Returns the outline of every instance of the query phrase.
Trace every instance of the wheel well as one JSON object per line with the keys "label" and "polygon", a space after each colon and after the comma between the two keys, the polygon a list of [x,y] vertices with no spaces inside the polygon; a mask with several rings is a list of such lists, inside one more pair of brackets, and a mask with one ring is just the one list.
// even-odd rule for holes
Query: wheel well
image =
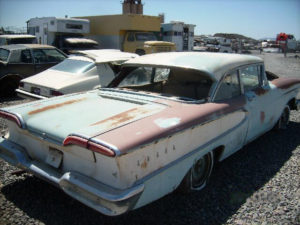
{"label": "wheel well", "polygon": [[226,146],[220,146],[216,148],[213,150],[214,160],[214,162],[218,162],[222,155],[224,151],[225,147]]}
{"label": "wheel well", "polygon": [[296,110],[297,109],[296,100],[295,98],[294,98],[290,100],[287,105],[289,106],[291,110]]}
{"label": "wheel well", "polygon": [[13,81],[13,82],[18,84],[23,77],[17,74],[9,74],[7,75],[6,75],[0,79],[1,82],[3,83],[7,81]]}

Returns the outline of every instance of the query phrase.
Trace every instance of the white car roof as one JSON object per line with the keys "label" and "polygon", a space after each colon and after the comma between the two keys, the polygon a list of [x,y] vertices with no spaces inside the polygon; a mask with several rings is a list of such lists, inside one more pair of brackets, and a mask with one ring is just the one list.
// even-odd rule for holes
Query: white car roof
{"label": "white car roof", "polygon": [[247,55],[234,54],[222,53],[200,52],[170,52],[168,53],[160,53],[145,55],[128,61],[123,64],[123,66],[149,66],[168,67],[187,68],[197,70],[208,74],[211,78],[215,80],[219,80],[223,75],[226,72],[237,67],[244,65],[256,63],[262,63],[263,61],[261,58],[253,56]]}
{"label": "white car roof", "polygon": [[80,53],[84,56],[85,56],[92,59],[95,63],[101,63],[110,62],[123,61],[131,59],[138,57],[138,55],[134,53],[122,52],[120,50],[114,49],[103,49],[99,50],[93,50],[77,51]]}
{"label": "white car roof", "polygon": [[25,34],[27,35],[21,34],[10,34],[8,35],[0,35],[0,37],[5,38],[35,38],[37,37],[33,35],[29,35]]}

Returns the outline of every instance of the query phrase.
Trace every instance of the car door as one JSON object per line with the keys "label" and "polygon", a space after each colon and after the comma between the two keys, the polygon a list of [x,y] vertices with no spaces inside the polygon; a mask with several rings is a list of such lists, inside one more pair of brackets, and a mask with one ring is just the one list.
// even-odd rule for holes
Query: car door
{"label": "car door", "polygon": [[[227,104],[229,107],[229,112],[223,117],[225,118],[228,114],[232,114],[236,117],[237,124],[231,124],[226,128],[227,132],[226,131],[227,139],[226,149],[223,156],[224,158],[238,150],[244,145],[245,139],[247,134],[248,124],[248,113],[245,107],[245,97],[242,93],[242,90],[238,72],[238,70],[236,69],[229,72],[223,77],[219,83],[215,94],[213,100],[213,102],[221,104]],[[223,126],[227,123],[224,121]]]}
{"label": "car door", "polygon": [[264,76],[263,65],[257,64],[249,65],[240,69],[239,72],[243,90],[245,96],[247,101],[246,108],[249,113],[249,122],[246,140],[246,144],[251,141],[269,129],[272,119],[272,106],[271,108],[272,101],[270,101],[270,94],[269,87],[263,83]]}
{"label": "car door", "polygon": [[34,64],[33,63],[32,57],[29,49],[24,49],[24,50],[12,52],[12,55],[8,64],[7,65],[7,74],[15,74],[19,75],[24,78],[25,78],[34,74],[35,74]]}

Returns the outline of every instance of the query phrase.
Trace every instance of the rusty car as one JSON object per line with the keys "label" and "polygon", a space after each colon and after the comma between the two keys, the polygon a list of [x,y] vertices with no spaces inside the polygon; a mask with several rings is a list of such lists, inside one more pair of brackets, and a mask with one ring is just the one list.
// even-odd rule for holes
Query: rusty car
{"label": "rusty car", "polygon": [[113,216],[122,214],[150,203],[178,189],[184,192],[203,189],[206,185],[215,163],[223,160],[262,134],[274,128],[286,128],[289,122],[290,110],[299,109],[299,101],[296,97],[300,87],[300,78],[279,78],[269,81],[266,75],[263,60],[258,57],[247,55],[199,52],[153,53],[132,59],[123,64],[120,74],[105,88],[75,94],[71,94],[0,109],[0,116],[6,119],[8,126],[8,133],[0,139],[0,156],[8,162],[54,184],[76,200],[106,215]]}
{"label": "rusty car", "polygon": [[47,69],[53,66],[67,58],[66,54],[52,46],[47,45],[31,44],[13,44],[7,45],[0,46],[0,96],[10,96],[14,94],[17,87],[18,89],[19,82],[20,80],[38,73]]}
{"label": "rusty car", "polygon": [[102,50],[93,50],[77,51],[75,55],[71,56],[67,59],[56,65],[38,74],[21,80],[19,87],[16,91],[18,96],[20,97],[32,99],[43,99],[55,96],[77,92],[90,90],[99,87],[106,87],[119,72],[121,63],[129,59],[137,57],[138,55],[133,53],[121,52],[120,50],[110,49],[104,49]]}

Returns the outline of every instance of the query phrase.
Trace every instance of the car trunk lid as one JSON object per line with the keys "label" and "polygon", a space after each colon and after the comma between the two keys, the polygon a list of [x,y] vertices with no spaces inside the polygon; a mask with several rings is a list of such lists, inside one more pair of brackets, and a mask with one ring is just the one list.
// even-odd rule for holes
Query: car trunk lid
{"label": "car trunk lid", "polygon": [[164,109],[166,106],[145,100],[146,99],[135,99],[134,102],[122,97],[116,98],[109,95],[99,95],[98,90],[88,92],[39,101],[9,108],[7,111],[11,110],[16,114],[20,115],[25,124],[25,129],[34,134],[41,136],[45,139],[50,139],[56,142],[62,143],[67,136],[74,133],[89,138],[98,135],[140,119],[154,114]]}

